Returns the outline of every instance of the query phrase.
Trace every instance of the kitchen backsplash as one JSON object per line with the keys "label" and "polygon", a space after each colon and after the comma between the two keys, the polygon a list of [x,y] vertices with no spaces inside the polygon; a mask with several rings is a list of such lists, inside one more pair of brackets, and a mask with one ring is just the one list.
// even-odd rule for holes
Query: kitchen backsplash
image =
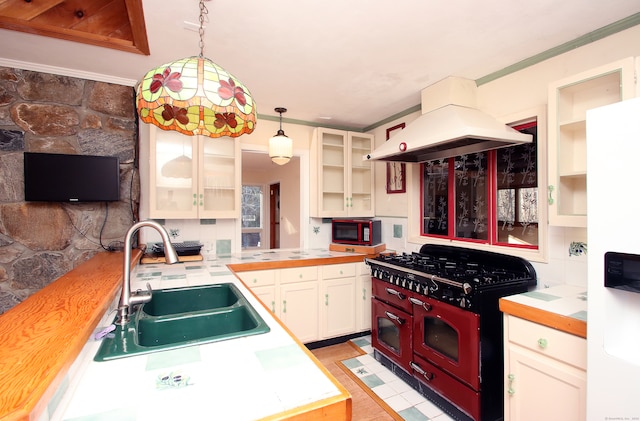
{"label": "kitchen backsplash", "polygon": [[[532,262],[538,276],[538,289],[559,285],[566,284],[587,288],[587,257],[588,249],[586,229],[549,226],[549,263]],[[237,227],[234,220],[219,219],[221,220],[165,220],[164,224],[175,242],[190,241],[200,241],[203,245],[203,252],[209,254],[223,254],[238,251],[235,241]],[[407,242],[407,219],[394,217],[376,217],[382,221],[382,240],[387,249],[398,253],[419,251],[420,245]],[[318,218],[309,218],[308,229],[308,243],[301,248],[314,249],[327,248],[331,240],[331,220]],[[142,242],[150,242],[161,241],[155,231],[141,230]]]}

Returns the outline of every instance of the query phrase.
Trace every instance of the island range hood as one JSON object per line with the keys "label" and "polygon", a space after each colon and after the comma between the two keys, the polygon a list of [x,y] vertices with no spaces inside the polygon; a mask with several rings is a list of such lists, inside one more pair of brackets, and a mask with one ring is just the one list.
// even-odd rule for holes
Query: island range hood
{"label": "island range hood", "polygon": [[517,131],[476,108],[475,103],[476,85],[474,81],[455,77],[450,77],[424,89],[422,93],[422,115],[362,159],[403,162],[421,162],[480,152],[520,144],[532,142],[532,136]]}

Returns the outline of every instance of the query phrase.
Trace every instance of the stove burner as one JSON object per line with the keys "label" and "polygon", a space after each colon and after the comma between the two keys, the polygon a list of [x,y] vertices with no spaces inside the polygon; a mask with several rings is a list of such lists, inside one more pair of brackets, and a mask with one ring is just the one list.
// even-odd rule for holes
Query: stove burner
{"label": "stove burner", "polygon": [[525,285],[531,286],[536,284],[535,271],[529,262],[521,258],[484,251],[448,246],[424,245],[419,252],[383,255],[373,259],[367,259],[367,263],[372,267],[372,276],[400,287],[472,310],[476,307],[474,296],[485,290],[503,288],[505,295],[509,295],[507,288],[510,284],[517,289]]}

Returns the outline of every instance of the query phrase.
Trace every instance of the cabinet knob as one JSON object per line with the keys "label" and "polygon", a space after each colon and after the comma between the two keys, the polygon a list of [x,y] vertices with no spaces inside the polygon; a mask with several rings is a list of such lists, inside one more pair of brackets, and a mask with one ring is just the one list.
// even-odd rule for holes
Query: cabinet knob
{"label": "cabinet knob", "polygon": [[328,294],[325,294],[325,306],[328,306]]}
{"label": "cabinet knob", "polygon": [[508,377],[509,382],[508,383],[508,388],[507,390],[509,395],[513,395],[515,392],[515,391],[512,386],[513,386],[513,382],[515,378],[516,377],[512,374],[509,374]]}
{"label": "cabinet knob", "polygon": [[554,190],[555,189],[553,185],[549,185],[548,188],[548,203],[549,205],[553,205],[554,204],[554,200],[552,196],[552,194]]}
{"label": "cabinet knob", "polygon": [[546,339],[542,338],[539,338],[537,342],[540,348],[546,349],[545,348],[547,347],[548,343]]}

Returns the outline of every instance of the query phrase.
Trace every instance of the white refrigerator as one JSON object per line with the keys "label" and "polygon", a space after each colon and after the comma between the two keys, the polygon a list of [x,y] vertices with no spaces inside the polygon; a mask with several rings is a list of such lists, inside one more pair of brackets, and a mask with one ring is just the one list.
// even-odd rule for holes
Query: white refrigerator
{"label": "white refrigerator", "polygon": [[640,97],[587,111],[586,133],[587,147],[588,283],[587,358],[587,421],[640,420],[640,292],[635,292],[604,287],[605,270],[604,257],[606,252],[614,252],[640,255]]}

